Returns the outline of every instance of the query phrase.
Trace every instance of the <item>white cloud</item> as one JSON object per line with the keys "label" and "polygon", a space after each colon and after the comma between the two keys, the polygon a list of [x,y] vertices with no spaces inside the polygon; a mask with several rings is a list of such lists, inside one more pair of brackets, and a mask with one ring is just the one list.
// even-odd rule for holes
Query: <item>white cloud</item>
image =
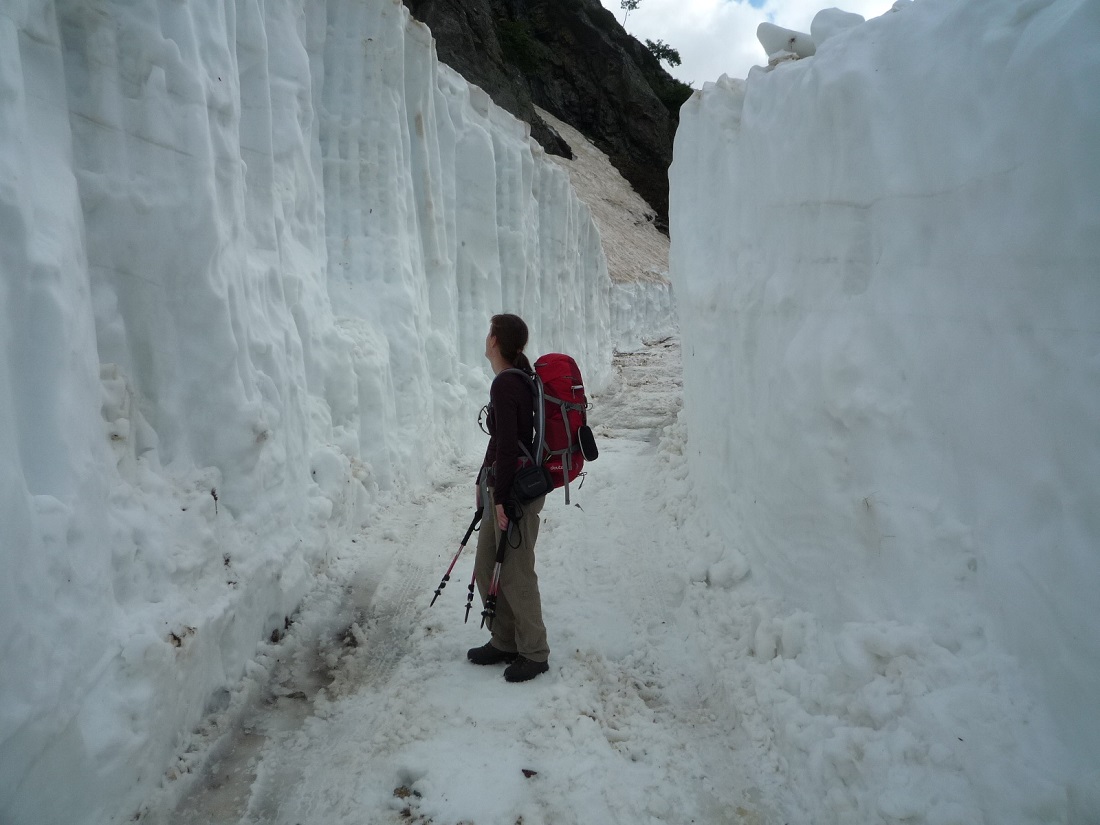
{"label": "white cloud", "polygon": [[[755,35],[758,24],[768,20],[785,27],[808,32],[814,15],[823,8],[830,7],[828,0],[767,0],[760,9],[736,0],[641,0],[639,8],[628,15],[626,29],[640,40],[662,40],[677,50],[683,61],[681,66],[669,68],[674,76],[697,87],[724,74],[743,78],[752,66],[765,64],[766,56]],[[868,18],[882,14],[892,6],[892,0],[849,0],[840,7]],[[614,13],[622,23],[623,15],[619,0],[601,0],[602,4]]]}

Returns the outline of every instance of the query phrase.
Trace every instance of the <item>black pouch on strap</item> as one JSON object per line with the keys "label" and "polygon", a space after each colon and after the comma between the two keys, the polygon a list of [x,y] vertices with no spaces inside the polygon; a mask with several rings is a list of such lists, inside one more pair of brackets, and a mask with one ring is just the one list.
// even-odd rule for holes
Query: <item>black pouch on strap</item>
{"label": "black pouch on strap", "polygon": [[543,465],[530,465],[517,470],[513,479],[512,487],[514,496],[521,502],[528,502],[551,492],[554,487],[552,478],[548,469]]}

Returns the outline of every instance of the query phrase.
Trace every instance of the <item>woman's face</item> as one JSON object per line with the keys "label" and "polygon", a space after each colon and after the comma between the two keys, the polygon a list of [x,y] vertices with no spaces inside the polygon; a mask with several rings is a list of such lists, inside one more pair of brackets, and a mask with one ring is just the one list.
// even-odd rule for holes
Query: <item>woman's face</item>
{"label": "woman's face", "polygon": [[491,326],[486,337],[485,344],[485,352],[484,354],[486,358],[491,360],[491,353],[493,349],[497,347],[497,342],[496,337],[493,333]]}

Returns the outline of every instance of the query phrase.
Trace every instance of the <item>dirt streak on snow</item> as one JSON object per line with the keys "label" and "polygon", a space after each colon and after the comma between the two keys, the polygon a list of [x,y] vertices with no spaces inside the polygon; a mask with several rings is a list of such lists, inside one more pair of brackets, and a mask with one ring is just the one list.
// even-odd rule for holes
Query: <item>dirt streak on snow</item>
{"label": "dirt streak on snow", "polygon": [[423,501],[388,508],[337,565],[281,642],[270,646],[260,664],[272,677],[258,693],[267,699],[219,717],[224,734],[209,725],[181,761],[189,794],[167,787],[145,817],[153,823],[360,823],[364,822],[509,823],[781,822],[768,801],[777,799],[779,776],[764,738],[745,735],[728,685],[712,670],[709,634],[694,633],[690,598],[689,559],[698,551],[682,532],[694,517],[685,480],[680,427],[674,423],[680,404],[679,345],[671,339],[617,358],[617,386],[596,401],[591,416],[602,451],[568,509],[559,491],[546,505],[538,549],[540,580],[552,651],[550,672],[528,684],[507,684],[499,667],[476,667],[465,660],[465,649],[484,642],[476,600],[469,625],[462,622],[473,547],[462,556],[434,608],[428,604],[471,515],[473,467],[457,467],[452,483]]}
{"label": "dirt streak on snow", "polygon": [[579,131],[545,111],[535,107],[543,120],[553,127],[569,145],[575,155],[572,160],[550,155],[552,160],[567,170],[571,183],[581,200],[588,205],[600,233],[610,277],[616,282],[667,282],[670,240],[656,228],[654,211],[610,162],[608,156],[593,145]]}

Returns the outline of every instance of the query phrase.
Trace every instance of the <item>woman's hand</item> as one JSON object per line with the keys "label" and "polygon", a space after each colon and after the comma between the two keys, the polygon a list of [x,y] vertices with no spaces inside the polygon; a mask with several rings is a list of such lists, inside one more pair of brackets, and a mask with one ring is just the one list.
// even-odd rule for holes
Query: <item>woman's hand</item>
{"label": "woman's hand", "polygon": [[505,513],[503,505],[499,503],[495,505],[495,509],[498,527],[502,532],[507,531],[509,522],[507,515]]}

